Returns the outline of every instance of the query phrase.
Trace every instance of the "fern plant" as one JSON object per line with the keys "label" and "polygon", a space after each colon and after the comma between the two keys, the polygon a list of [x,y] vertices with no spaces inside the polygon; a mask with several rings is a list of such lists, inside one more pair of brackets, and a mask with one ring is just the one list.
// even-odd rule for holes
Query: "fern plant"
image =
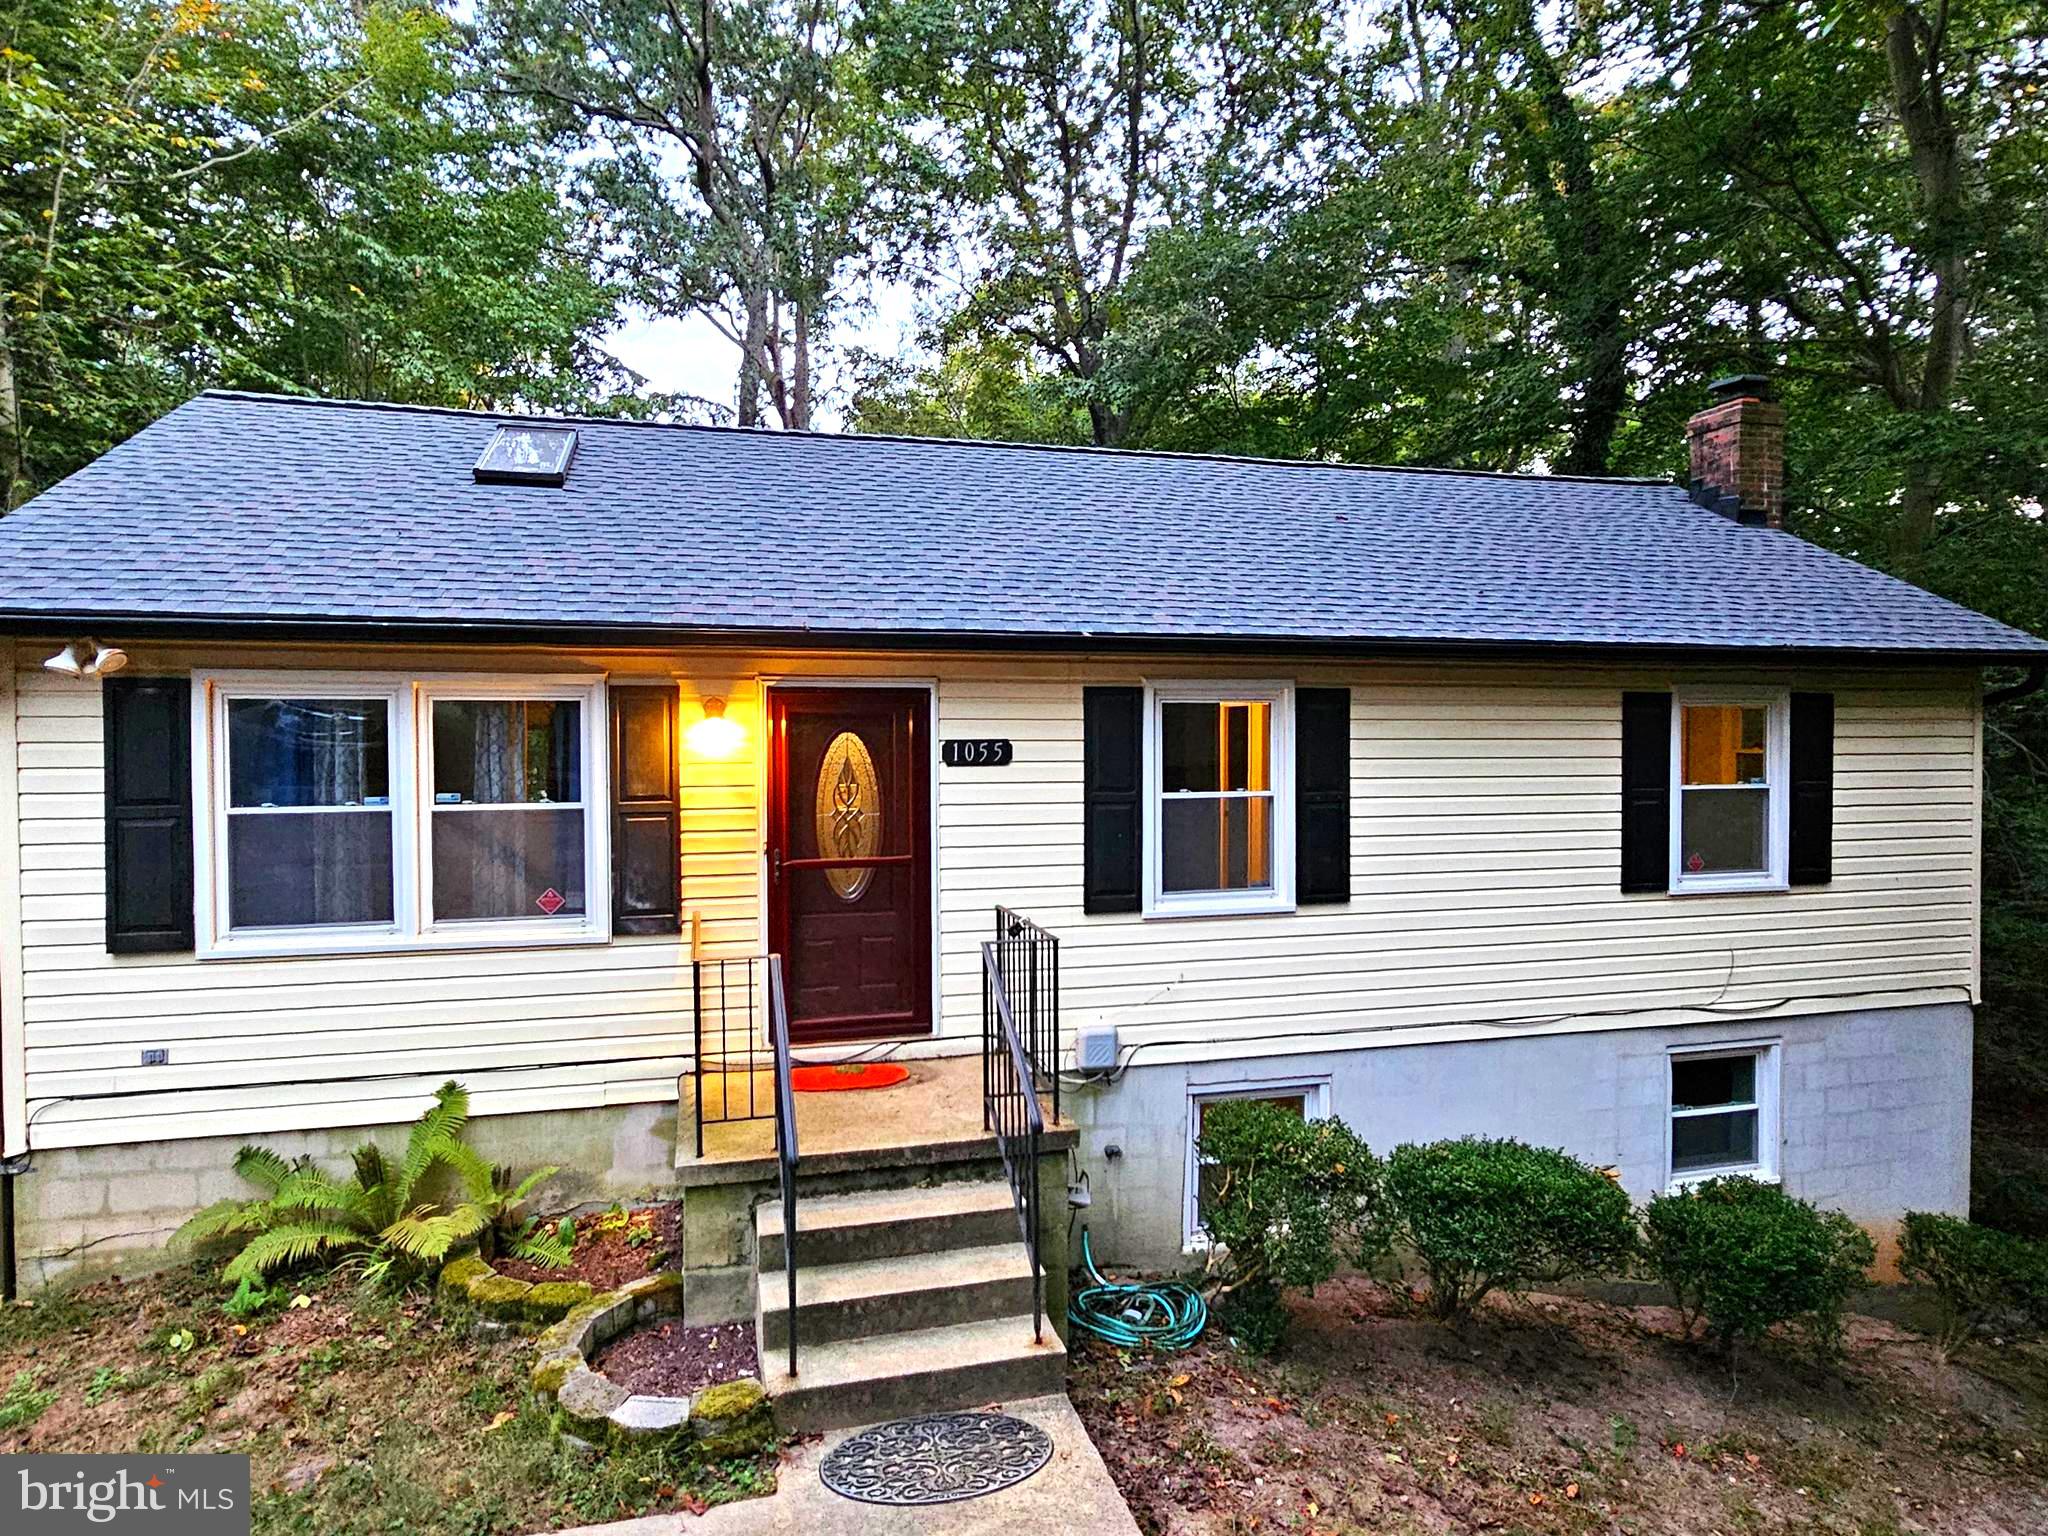
{"label": "fern plant", "polygon": [[[515,1183],[510,1170],[493,1165],[462,1140],[470,1116],[467,1092],[452,1079],[435,1092],[433,1103],[411,1127],[403,1155],[395,1166],[372,1142],[355,1149],[349,1177],[332,1176],[306,1156],[290,1163],[269,1149],[245,1145],[233,1160],[234,1171],[261,1192],[253,1199],[225,1200],[192,1217],[172,1239],[186,1245],[240,1240],[239,1250],[222,1270],[222,1281],[242,1289],[278,1271],[316,1260],[357,1262],[371,1283],[401,1279],[444,1260],[459,1247],[473,1241],[485,1258],[507,1255],[552,1269],[572,1260],[573,1228],[546,1228],[522,1209],[536,1188],[559,1170],[550,1165]],[[443,1203],[422,1197],[428,1187],[453,1181],[454,1196]]]}

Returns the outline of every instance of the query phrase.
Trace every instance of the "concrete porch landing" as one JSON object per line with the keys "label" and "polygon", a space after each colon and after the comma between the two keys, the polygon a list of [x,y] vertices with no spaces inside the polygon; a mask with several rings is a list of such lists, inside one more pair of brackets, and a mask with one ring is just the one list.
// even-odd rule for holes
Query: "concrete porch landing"
{"label": "concrete porch landing", "polygon": [[1079,1418],[1065,1396],[1049,1396],[994,1405],[1045,1428],[1054,1442],[1049,1465],[1022,1483],[985,1497],[942,1505],[907,1508],[864,1505],[830,1492],[819,1479],[818,1464],[850,1431],[835,1432],[790,1448],[779,1470],[775,1495],[717,1507],[702,1516],[660,1515],[569,1531],[560,1536],[1005,1536],[1017,1532],[1042,1531],[1084,1536],[1138,1536],[1139,1528]]}
{"label": "concrete porch landing", "polygon": [[[994,1141],[982,1127],[981,1060],[974,1054],[907,1061],[908,1081],[890,1088],[794,1095],[802,1173],[807,1176],[953,1162],[994,1155]],[[686,1073],[678,1083],[677,1182],[684,1188],[775,1179],[773,1119],[706,1124],[702,1160],[695,1155],[696,1079]],[[714,1116],[727,1104],[734,1113],[745,1113],[750,1085],[757,1109],[772,1110],[775,1086],[771,1071],[706,1076],[704,1094]],[[1076,1139],[1071,1123],[1055,1123],[1046,1104],[1045,1151],[1066,1150]]]}

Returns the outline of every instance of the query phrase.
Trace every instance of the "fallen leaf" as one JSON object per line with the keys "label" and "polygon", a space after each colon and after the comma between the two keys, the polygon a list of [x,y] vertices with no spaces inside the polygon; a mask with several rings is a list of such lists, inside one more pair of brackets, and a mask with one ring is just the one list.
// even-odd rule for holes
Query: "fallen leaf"
{"label": "fallen leaf", "polygon": [[1457,1466],[1460,1461],[1460,1453],[1455,1450],[1448,1453],[1446,1460],[1446,1466],[1453,1467]]}
{"label": "fallen leaf", "polygon": [[290,1310],[303,1310],[313,1305],[313,1299],[310,1295],[303,1293],[297,1293],[289,1303]]}
{"label": "fallen leaf", "polygon": [[504,1410],[496,1414],[485,1428],[484,1433],[488,1433],[504,1426],[514,1421],[517,1417],[517,1412],[510,1410]]}
{"label": "fallen leaf", "polygon": [[1175,1388],[1185,1387],[1191,1379],[1190,1374],[1183,1372],[1170,1379],[1169,1386]]}
{"label": "fallen leaf", "polygon": [[1390,1427],[1399,1424],[1399,1415],[1395,1413],[1389,1412],[1385,1416],[1386,1422]]}
{"label": "fallen leaf", "polygon": [[1567,1498],[1575,1500],[1579,1495],[1580,1490],[1579,1485],[1575,1482],[1567,1484],[1564,1491]]}
{"label": "fallen leaf", "polygon": [[1545,1495],[1539,1492],[1533,1492],[1528,1495],[1528,1501],[1531,1506],[1542,1506],[1546,1501]]}

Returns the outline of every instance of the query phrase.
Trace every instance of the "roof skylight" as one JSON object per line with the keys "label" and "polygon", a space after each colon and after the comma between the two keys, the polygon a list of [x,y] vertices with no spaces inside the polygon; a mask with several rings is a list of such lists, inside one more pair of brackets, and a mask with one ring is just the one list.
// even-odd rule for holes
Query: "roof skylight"
{"label": "roof skylight", "polygon": [[562,487],[576,449],[577,433],[573,428],[555,426],[500,424],[473,469],[474,481],[481,483],[532,484]]}

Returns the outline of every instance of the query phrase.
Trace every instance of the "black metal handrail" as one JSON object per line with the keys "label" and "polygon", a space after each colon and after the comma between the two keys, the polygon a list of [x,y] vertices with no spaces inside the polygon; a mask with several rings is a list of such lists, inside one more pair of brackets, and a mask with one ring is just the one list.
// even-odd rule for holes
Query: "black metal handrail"
{"label": "black metal handrail", "polygon": [[769,1033],[775,1068],[775,1138],[783,1211],[783,1253],[787,1287],[789,1374],[793,1380],[797,1375],[797,1264],[798,1218],[797,1202],[798,1132],[794,1107],[788,1013],[781,955],[767,957]]}
{"label": "black metal handrail", "polygon": [[1005,906],[996,907],[996,958],[1014,1017],[1018,1019],[1020,1039],[1041,1093],[1049,1088],[1054,1122],[1060,1119],[1059,941],[1053,934]]}
{"label": "black metal handrail", "polygon": [[1044,1287],[1039,1244],[1039,1168],[1044,1126],[1033,1063],[1024,1049],[1008,994],[1009,982],[999,962],[997,943],[983,943],[983,1030],[984,1128],[995,1135],[1009,1182],[1028,1254],[1033,1286],[1034,1342],[1043,1342]]}
{"label": "black metal handrail", "polygon": [[[694,960],[693,964],[694,1069],[696,1085],[696,1152],[704,1157],[704,1126],[772,1118],[783,1215],[783,1253],[789,1304],[789,1372],[797,1375],[796,1299],[798,1134],[794,1105],[786,987],[781,955]],[[772,1073],[772,1092],[760,1094],[759,1078]],[[735,1076],[746,1079],[743,1093],[734,1090]],[[707,1082],[716,1082],[715,1099],[707,1090]]]}
{"label": "black metal handrail", "polygon": [[695,1134],[697,1157],[705,1156],[705,1126],[772,1118],[777,1111],[774,1096],[759,1093],[761,1076],[775,1070],[774,1049],[768,1026],[768,963],[772,956],[693,960],[692,990],[697,1121]]}

